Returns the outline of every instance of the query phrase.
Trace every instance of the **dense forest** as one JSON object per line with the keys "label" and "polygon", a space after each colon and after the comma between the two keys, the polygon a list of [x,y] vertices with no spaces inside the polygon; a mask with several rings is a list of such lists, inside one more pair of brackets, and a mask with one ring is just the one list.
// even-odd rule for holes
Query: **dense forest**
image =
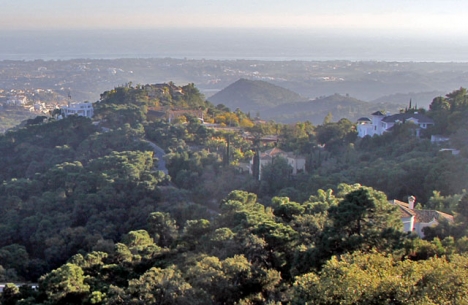
{"label": "dense forest", "polygon": [[[468,143],[466,139],[468,110],[467,90],[463,88],[433,99],[428,110],[409,107],[401,111],[424,113],[435,121],[435,125],[416,138],[415,125],[408,123],[395,126],[392,132],[379,136],[358,138],[355,124],[345,118],[333,123],[327,116],[320,126],[306,121],[288,125],[256,120],[248,113],[209,103],[193,84],[178,86],[170,83],[154,85],[126,85],[104,92],[95,106],[95,118],[71,116],[64,119],[42,117],[25,121],[22,127],[0,135],[0,228],[0,281],[7,283],[0,298],[1,304],[442,304],[468,304],[468,194]],[[419,209],[435,209],[455,215],[454,221],[425,229],[425,239],[403,232],[399,209],[388,202],[391,198],[406,201],[410,195],[416,196]],[[258,157],[261,152],[274,147],[306,157],[306,171],[293,176],[285,159],[279,157],[263,167],[260,181],[240,169],[240,165]],[[430,135],[440,135],[451,139],[444,147],[430,142]],[[261,138],[274,134],[279,141],[266,143]],[[155,144],[165,150],[164,158],[156,154]],[[461,151],[457,156],[440,148],[453,148]],[[164,162],[168,175],[157,167]],[[39,283],[35,287],[16,283]]]}

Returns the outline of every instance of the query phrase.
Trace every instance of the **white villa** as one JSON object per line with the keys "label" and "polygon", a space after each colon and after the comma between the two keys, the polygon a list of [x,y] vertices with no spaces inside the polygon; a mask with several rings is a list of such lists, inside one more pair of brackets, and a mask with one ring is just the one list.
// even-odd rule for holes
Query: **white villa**
{"label": "white villa", "polygon": [[71,116],[69,115],[74,115],[83,116],[91,118],[94,115],[94,111],[92,103],[86,102],[82,102],[84,103],[70,103],[66,106],[61,106],[62,113],[64,117]]}
{"label": "white villa", "polygon": [[[286,152],[276,147],[266,151],[260,154],[260,168],[259,179],[261,179],[262,168],[273,161],[274,158],[279,157],[286,159],[288,163],[292,168],[291,175],[295,175],[301,172],[305,172],[305,164],[306,162],[305,157],[296,155],[290,152]],[[249,172],[252,176],[253,172],[253,160],[254,159],[250,160]]]}
{"label": "white villa", "polygon": [[432,125],[434,125],[434,121],[430,118],[422,114],[416,113],[403,113],[391,115],[387,114],[383,114],[380,110],[376,112],[372,113],[372,119],[366,117],[360,118],[357,125],[358,136],[362,138],[368,135],[370,136],[377,135],[382,135],[384,132],[391,131],[392,127],[399,124],[410,122],[416,124],[418,127],[415,134],[419,137],[421,129],[425,129]]}
{"label": "white villa", "polygon": [[423,228],[427,227],[436,226],[439,222],[444,220],[449,222],[453,222],[454,216],[435,210],[420,210],[414,209],[414,206],[416,198],[413,196],[408,197],[408,203],[396,200],[391,200],[390,203],[394,205],[398,206],[401,215],[400,217],[403,223],[404,228],[404,232],[415,232],[418,236],[422,238],[424,237]]}

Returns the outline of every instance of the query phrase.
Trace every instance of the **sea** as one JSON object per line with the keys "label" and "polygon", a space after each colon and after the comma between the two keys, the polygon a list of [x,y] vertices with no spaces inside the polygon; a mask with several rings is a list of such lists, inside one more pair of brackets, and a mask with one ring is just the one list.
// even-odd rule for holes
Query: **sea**
{"label": "sea", "polygon": [[336,60],[359,61],[417,62],[468,62],[468,39],[456,37],[432,36],[430,32],[423,35],[413,35],[398,33],[388,33],[333,30],[274,29],[186,28],[168,29],[163,29],[83,30],[0,30],[0,60],[25,60],[113,59],[124,58],[166,58],[228,60],[246,59],[272,61],[327,61]]}

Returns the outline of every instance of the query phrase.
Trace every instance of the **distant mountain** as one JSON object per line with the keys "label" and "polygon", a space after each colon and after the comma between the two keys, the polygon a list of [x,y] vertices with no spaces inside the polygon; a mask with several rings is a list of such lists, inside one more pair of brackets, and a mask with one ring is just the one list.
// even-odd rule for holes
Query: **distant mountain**
{"label": "distant mountain", "polygon": [[305,101],[305,98],[292,91],[276,85],[264,81],[256,80],[240,79],[207,99],[214,104],[223,104],[232,110],[239,108],[245,112],[262,112],[270,108],[278,106],[297,102],[301,101]]}
{"label": "distant mountain", "polygon": [[346,118],[354,122],[361,117],[369,116],[373,111],[382,110],[392,113],[398,113],[400,108],[404,108],[404,103],[399,104],[389,103],[369,103],[347,96],[336,94],[330,96],[307,101],[287,104],[268,109],[261,113],[262,119],[273,120],[285,123],[293,123],[299,121],[310,121],[315,125],[322,124],[324,119],[328,113],[332,113],[333,121],[336,121],[342,118]]}
{"label": "distant mountain", "polygon": [[315,125],[321,124],[328,113],[331,113],[334,121],[344,118],[354,121],[363,116],[369,116],[373,111],[382,110],[392,113],[396,113],[407,105],[409,100],[404,99],[397,102],[383,100],[372,103],[366,102],[352,97],[335,94],[330,96],[317,98],[312,100],[308,100],[293,91],[284,88],[264,81],[256,80],[239,79],[239,80],[220,91],[208,99],[213,104],[223,104],[232,110],[239,108],[245,112],[250,112],[253,116],[258,112],[261,118],[267,120],[273,120],[284,123],[293,123],[299,121],[310,121]]}
{"label": "distant mountain", "polygon": [[439,91],[431,91],[429,92],[421,92],[413,93],[415,92],[405,93],[400,93],[384,96],[374,100],[370,103],[406,103],[408,106],[410,99],[412,102],[412,106],[416,106],[428,109],[434,98],[440,96],[445,96],[447,92]]}

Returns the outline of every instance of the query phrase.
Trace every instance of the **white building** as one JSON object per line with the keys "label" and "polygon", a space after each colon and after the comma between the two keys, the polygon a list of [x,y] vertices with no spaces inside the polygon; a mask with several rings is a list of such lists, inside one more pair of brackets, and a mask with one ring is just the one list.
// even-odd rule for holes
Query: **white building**
{"label": "white building", "polygon": [[391,115],[386,115],[379,111],[372,113],[372,119],[365,117],[359,119],[357,126],[358,136],[362,138],[366,136],[381,135],[385,132],[391,131],[392,127],[398,124],[409,123],[409,122],[413,123],[419,127],[416,130],[416,135],[419,136],[421,129],[425,129],[432,125],[434,125],[434,121],[430,118],[422,114],[416,113],[403,113]]}
{"label": "white building", "polygon": [[81,103],[70,103],[66,106],[61,106],[62,114],[65,117],[72,115],[84,116],[87,117],[91,118],[94,114],[94,110],[92,105],[93,104],[88,102],[85,102]]}
{"label": "white building", "polygon": [[395,200],[391,200],[390,203],[397,206],[399,208],[401,216],[400,217],[402,221],[404,228],[404,232],[414,232],[423,239],[424,236],[423,228],[427,227],[436,226],[440,221],[444,221],[453,222],[454,219],[453,216],[436,210],[422,210],[414,209],[415,201],[415,197],[410,196],[407,203],[401,201]]}
{"label": "white building", "polygon": [[[262,168],[268,164],[272,163],[273,159],[277,157],[281,157],[287,160],[288,164],[292,167],[291,174],[295,175],[301,172],[305,172],[305,166],[306,162],[305,157],[296,155],[292,153],[285,152],[278,148],[274,148],[264,152],[260,154],[260,158],[259,179],[261,179]],[[250,162],[249,173],[253,175],[253,158]]]}
{"label": "white building", "polygon": [[443,136],[439,135],[431,135],[431,143],[438,144],[442,144],[450,141],[450,138],[448,137]]}

